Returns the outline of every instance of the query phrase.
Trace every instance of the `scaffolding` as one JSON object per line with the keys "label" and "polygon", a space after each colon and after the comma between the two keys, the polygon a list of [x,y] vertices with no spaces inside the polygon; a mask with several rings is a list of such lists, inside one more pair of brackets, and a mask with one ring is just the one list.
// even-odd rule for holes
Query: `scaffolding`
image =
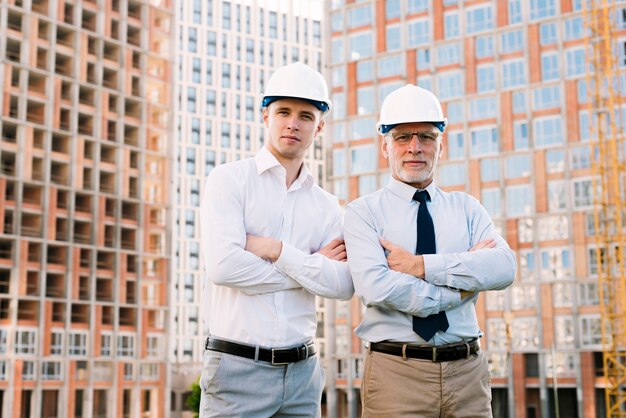
{"label": "scaffolding", "polygon": [[620,62],[617,57],[626,52],[622,51],[626,42],[617,38],[615,30],[624,30],[624,27],[616,27],[616,22],[622,25],[626,20],[626,1],[612,0],[583,0],[584,17],[587,29],[585,45],[588,56],[587,85],[592,164],[592,190],[594,197],[594,228],[596,249],[592,257],[597,265],[603,351],[603,367],[605,390],[606,417],[626,417],[626,278],[624,262],[625,252],[626,202],[625,136],[624,132],[626,96],[626,62]]}

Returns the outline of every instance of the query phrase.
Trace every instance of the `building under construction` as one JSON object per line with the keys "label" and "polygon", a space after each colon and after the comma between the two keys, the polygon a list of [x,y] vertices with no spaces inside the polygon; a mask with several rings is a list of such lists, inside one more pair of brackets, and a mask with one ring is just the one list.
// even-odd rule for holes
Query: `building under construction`
{"label": "building under construction", "polygon": [[[462,190],[479,198],[518,257],[518,277],[509,290],[482,294],[477,305],[480,325],[485,334],[481,341],[491,363],[494,417],[624,417],[626,283],[624,277],[625,180],[626,68],[626,1],[547,0],[543,1],[495,0],[327,1],[330,35],[328,64],[334,104],[332,129],[332,179],[333,191],[345,203],[385,185],[389,174],[375,131],[378,110],[386,93],[411,82],[437,93],[450,124],[444,137],[444,158],[436,177],[438,185],[447,190]],[[336,350],[328,357],[328,366],[335,374],[334,386],[327,388],[328,416],[357,416],[360,410],[358,392],[362,370],[362,344],[351,332],[360,320],[359,300],[334,305],[335,334],[328,344]]]}

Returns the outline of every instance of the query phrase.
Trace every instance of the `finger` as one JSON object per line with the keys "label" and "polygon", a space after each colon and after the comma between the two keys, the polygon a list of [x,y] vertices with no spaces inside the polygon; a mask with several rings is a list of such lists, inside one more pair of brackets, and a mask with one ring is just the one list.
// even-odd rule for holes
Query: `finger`
{"label": "finger", "polygon": [[384,248],[390,251],[393,244],[389,241],[381,237],[380,236],[379,241]]}

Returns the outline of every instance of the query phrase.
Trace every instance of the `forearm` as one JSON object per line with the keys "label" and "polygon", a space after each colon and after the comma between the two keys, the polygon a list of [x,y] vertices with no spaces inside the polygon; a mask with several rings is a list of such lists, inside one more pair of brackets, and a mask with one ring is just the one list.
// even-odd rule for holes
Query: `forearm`
{"label": "forearm", "polygon": [[516,265],[514,254],[508,247],[485,249],[477,251],[452,254],[442,254],[424,255],[425,281],[440,286],[446,286],[473,292],[492,290],[500,290],[509,286],[514,281]]}
{"label": "forearm", "polygon": [[354,288],[347,263],[333,260],[319,253],[309,254],[299,250],[289,244],[283,243],[280,255],[275,262],[275,266],[283,273],[298,283],[304,288],[316,295],[328,298],[346,300],[351,298],[354,293]]}

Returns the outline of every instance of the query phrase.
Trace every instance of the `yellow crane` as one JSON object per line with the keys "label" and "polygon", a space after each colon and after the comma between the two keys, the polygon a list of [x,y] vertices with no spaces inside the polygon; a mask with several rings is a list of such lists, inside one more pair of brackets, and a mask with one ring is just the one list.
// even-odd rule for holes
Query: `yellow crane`
{"label": "yellow crane", "polygon": [[625,165],[626,155],[624,127],[626,122],[622,110],[626,103],[625,91],[626,69],[615,54],[624,54],[618,48],[618,40],[615,35],[615,21],[625,18],[626,2],[617,0],[582,0],[584,17],[588,32],[585,38],[585,45],[588,56],[587,84],[588,88],[588,107],[590,119],[594,201],[595,258],[598,268],[598,282],[602,328],[603,362],[605,389],[606,417],[626,417],[626,299],[625,246],[626,172]]}

